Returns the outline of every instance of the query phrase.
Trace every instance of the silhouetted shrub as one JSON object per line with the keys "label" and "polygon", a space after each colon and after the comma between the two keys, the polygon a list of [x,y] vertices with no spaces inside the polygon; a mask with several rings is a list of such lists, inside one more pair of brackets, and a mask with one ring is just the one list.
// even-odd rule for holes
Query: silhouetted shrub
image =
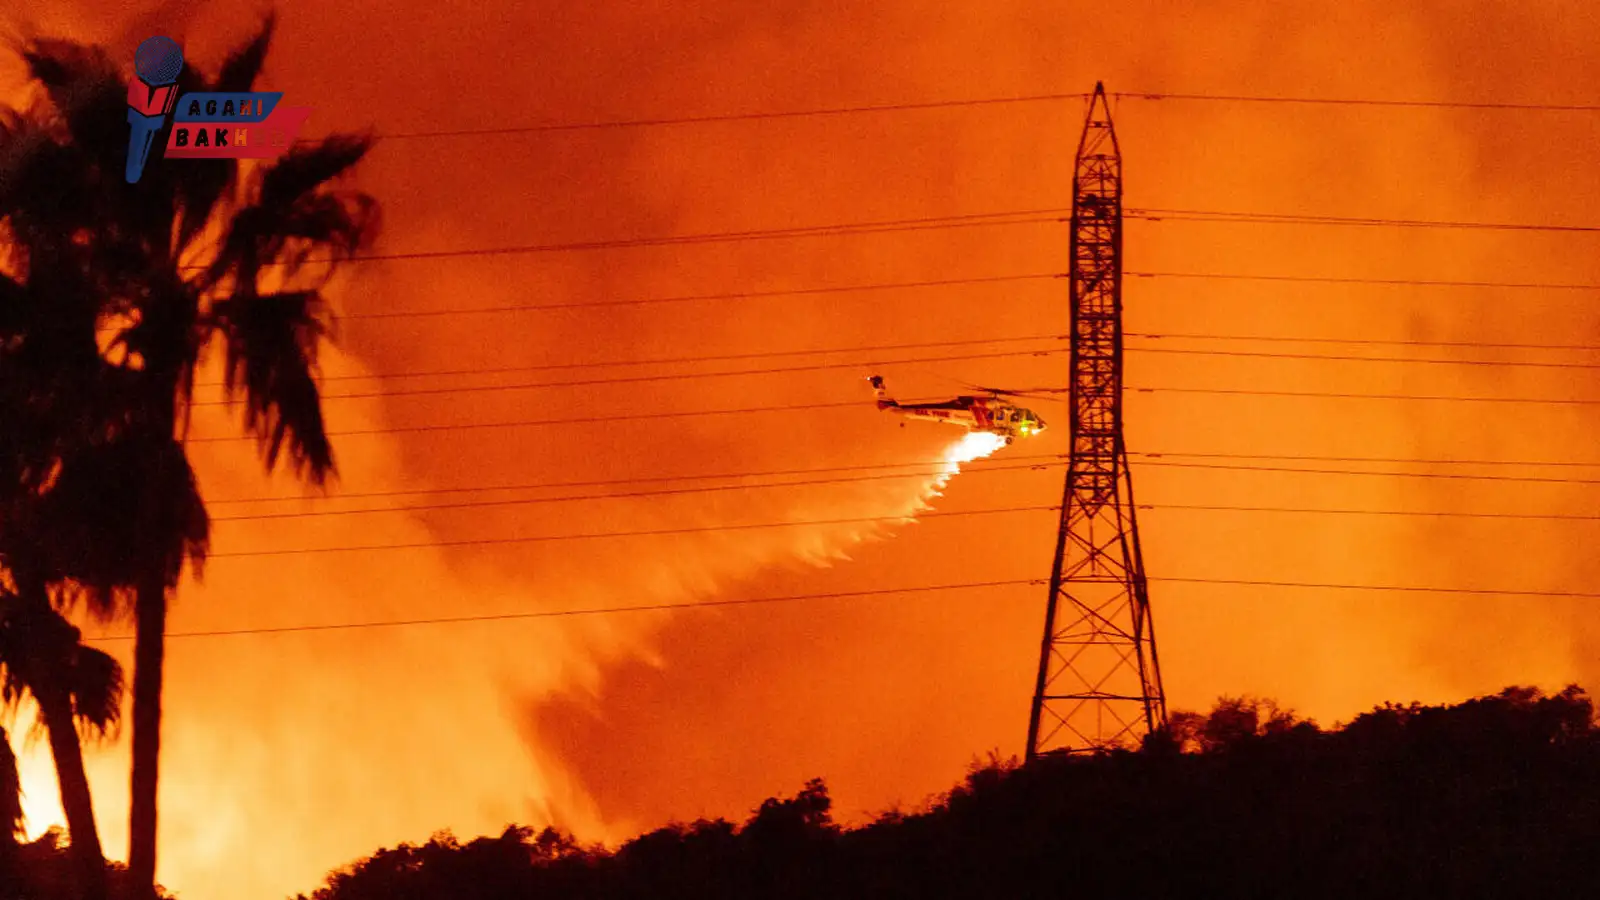
{"label": "silhouetted shrub", "polygon": [[[14,844],[6,851],[0,849],[0,900],[74,900],[77,877],[61,828],[52,828],[31,842]],[[126,867],[119,863],[107,863],[110,900],[133,900],[139,896],[127,874]],[[173,900],[172,895],[158,890],[158,900]]]}

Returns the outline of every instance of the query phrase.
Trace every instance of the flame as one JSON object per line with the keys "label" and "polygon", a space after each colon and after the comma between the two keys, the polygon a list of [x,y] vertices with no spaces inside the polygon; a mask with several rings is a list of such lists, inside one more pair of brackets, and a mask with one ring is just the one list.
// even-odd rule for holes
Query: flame
{"label": "flame", "polygon": [[65,818],[60,804],[58,780],[50,756],[44,730],[31,703],[20,705],[6,725],[9,729],[21,781],[25,840],[35,840],[51,827],[65,827]]}

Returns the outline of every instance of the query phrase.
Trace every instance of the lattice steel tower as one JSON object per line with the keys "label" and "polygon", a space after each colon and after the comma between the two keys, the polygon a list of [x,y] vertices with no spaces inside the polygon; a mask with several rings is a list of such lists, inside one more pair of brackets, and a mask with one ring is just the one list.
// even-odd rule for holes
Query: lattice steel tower
{"label": "lattice steel tower", "polygon": [[1138,534],[1122,424],[1123,338],[1121,323],[1122,231],[1122,184],[1120,156],[1103,87],[1097,84],[1077,154],[1071,227],[1071,309],[1070,456],[1048,600],[1038,675],[1029,724],[1027,758],[1054,751],[1078,752],[1135,744],[1146,733],[1166,724],[1166,711]]}

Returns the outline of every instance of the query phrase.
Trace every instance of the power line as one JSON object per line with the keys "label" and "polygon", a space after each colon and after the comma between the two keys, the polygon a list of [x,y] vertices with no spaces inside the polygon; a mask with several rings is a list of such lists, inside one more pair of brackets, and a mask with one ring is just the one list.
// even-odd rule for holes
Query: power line
{"label": "power line", "polygon": [[1363,278],[1233,273],[1173,272],[1124,272],[1126,277],[1260,281],[1395,286],[1409,286],[1569,291],[1600,291],[1600,284],[1585,283],[1496,282],[1490,281]]}
{"label": "power line", "polygon": [[208,554],[206,559],[281,556],[355,552],[369,552],[573,541],[580,540],[666,536],[702,533],[816,526],[859,525],[900,522],[909,524],[927,518],[985,515],[1059,510],[1052,506],[1010,507],[978,510],[933,511],[902,515],[821,520],[804,520],[615,532],[605,532],[420,542],[413,543],[290,548],[267,550],[234,551]]}
{"label": "power line", "polygon": [[1084,93],[1042,93],[1025,95],[817,108],[804,110],[732,113],[634,119],[603,120],[587,122],[533,124],[521,126],[383,133],[376,136],[382,139],[423,139],[545,133],[572,131],[701,124],[874,113],[899,112],[1086,99],[1089,95]]}
{"label": "power line", "polygon": [[[1405,339],[1344,338],[1305,336],[1216,334],[1171,332],[1131,332],[1125,332],[1125,337],[1155,340],[1171,339],[1198,340],[1221,340],[1251,342],[1305,343],[1384,346],[1420,346],[1454,348],[1511,349],[1600,352],[1600,345],[1584,344],[1557,344]],[[1594,289],[1600,290],[1599,284]]]}
{"label": "power line", "polygon": [[[352,509],[243,514],[212,517],[211,522],[296,519],[468,509],[529,506],[562,502],[585,502],[722,492],[844,484],[935,477],[952,474],[947,470],[746,484],[720,485],[607,493],[595,493],[529,498],[507,498]],[[1154,503],[1138,505],[1142,509],[1307,513],[1569,520],[1600,520],[1597,515],[1536,514],[1427,511],[1216,506]],[[1276,467],[1256,467],[1144,462],[1140,466],[1283,473],[1430,477],[1501,481],[1552,481],[1560,483],[1600,484],[1600,479],[1546,479],[1442,473],[1404,473],[1343,470],[1312,470]],[[967,475],[1015,471],[1045,471],[1064,467],[1066,463],[1057,458],[1050,462],[1030,462],[986,467],[963,472]]]}
{"label": "power line", "polygon": [[[337,316],[341,321],[519,313],[710,301],[728,301],[777,297],[988,284],[1064,278],[1064,273],[1042,272],[986,277],[879,283],[799,289],[716,293],[653,298],[624,299],[456,308],[450,309],[344,313]],[[1405,279],[1352,278],[1231,273],[1175,272],[1124,272],[1127,277],[1345,284],[1384,286],[1411,286],[1573,291],[1600,291],[1600,284],[1567,284]],[[466,250],[457,255],[468,255]]]}
{"label": "power line", "polygon": [[[322,376],[318,381],[374,380],[429,377],[445,377],[527,373],[543,371],[637,366],[671,365],[801,356],[895,351],[901,350],[1058,340],[1065,340],[1070,336],[1062,334],[1044,334],[1028,336],[985,338],[844,347],[751,352],[746,353],[571,363],[561,363],[524,366],[477,368],[447,370],[428,370],[417,372],[383,372],[355,375]],[[196,387],[222,387],[223,382],[201,382]]]}
{"label": "power line", "polygon": [[[548,253],[817,237],[830,237],[976,227],[1065,222],[1071,208],[1049,208],[831,224],[784,228],[504,246],[360,254],[339,260],[349,263]],[[1326,216],[1322,215],[1150,208],[1130,208],[1124,211],[1125,218],[1152,221],[1176,221],[1462,229],[1598,233],[1600,226],[1484,222]],[[328,263],[336,261],[327,258],[305,261],[309,263]],[[189,270],[204,270],[204,264],[182,267]]]}
{"label": "power line", "polygon": [[[867,465],[729,473],[695,474],[599,480],[435,488],[420,488],[346,493],[324,497],[274,496],[207,500],[208,506],[318,501],[335,501],[395,497],[495,493],[581,487],[599,488],[676,482],[802,476],[830,473],[877,472],[892,469],[908,470],[869,476],[705,486],[689,488],[613,493],[594,493],[511,501],[532,503],[629,498],[680,493],[713,492],[949,475],[949,465],[928,463],[893,463]],[[1356,476],[1593,485],[1600,484],[1600,478],[1572,478],[1465,473],[1385,471],[1166,461],[1161,454],[1129,453],[1144,467],[1291,474]],[[1047,470],[1060,467],[1067,454],[1038,454],[1007,457],[1016,464],[996,464],[980,461],[960,466],[960,474],[971,475],[994,471]],[[228,521],[452,508],[458,504],[442,504],[258,515],[230,515],[215,517],[211,521]],[[1452,465],[1462,461],[1430,459],[1370,460],[1358,458],[1341,458],[1357,462],[1402,462],[1419,465]],[[1600,464],[1496,461],[1492,464],[1524,466],[1582,465],[1600,468]],[[1467,461],[1470,466],[1491,463]]]}
{"label": "power line", "polygon": [[[1044,356],[1067,352],[1067,347],[944,356],[838,362],[716,372],[698,372],[663,375],[614,376],[602,378],[534,383],[398,389],[328,395],[322,395],[322,400],[341,400],[466,393],[499,392],[571,387],[728,377],[741,377],[787,373],[940,362],[982,360],[1031,356]],[[232,405],[234,400],[195,400],[191,405],[196,407]]]}
{"label": "power line", "polygon": [[1582,225],[1553,225],[1526,223],[1501,223],[1466,221],[1334,216],[1328,215],[1263,213],[1259,212],[1142,208],[1124,210],[1125,217],[1150,221],[1174,221],[1374,227],[1432,228],[1478,230],[1590,233],[1600,232],[1600,226]]}
{"label": "power line", "polygon": [[[392,372],[324,377],[320,381],[383,380],[435,377],[461,377],[516,374],[548,371],[686,364],[800,356],[879,352],[903,349],[1067,340],[1068,335],[1042,335],[1029,337],[959,340],[850,348],[777,351],[686,357],[405,372]],[[1047,355],[1063,351],[1040,348],[1024,350],[954,356],[867,360],[732,371],[640,376],[622,376],[587,380],[522,384],[468,385],[441,388],[392,389],[357,393],[321,395],[323,400],[385,397],[463,392],[502,391],[603,384],[756,375],[851,368],[860,366],[889,365]],[[1551,361],[1452,359],[1340,355],[1139,346],[1126,348],[1131,352],[1227,357],[1426,364],[1581,369],[1600,369],[1600,363]],[[1571,345],[1512,345],[1465,342],[1437,342],[1255,336],[1128,333],[1129,338],[1252,341],[1373,345],[1512,347],[1551,349],[1600,349]],[[193,406],[229,405],[227,400],[197,400]],[[202,382],[196,387],[222,387],[222,382]]]}
{"label": "power line", "polygon": [[430,310],[353,313],[339,314],[339,320],[381,319],[512,313],[710,301],[721,301],[809,295],[988,284],[1061,278],[1063,274],[1049,272],[984,277],[881,283],[813,288],[689,295],[655,298],[609,300]]}
{"label": "power line", "polygon": [[[1005,580],[858,591],[640,605],[595,607],[577,609],[477,614],[398,620],[312,624],[285,626],[178,632],[166,632],[167,638],[190,638],[344,630],[570,617],[640,612],[651,612],[717,608],[959,590],[985,589],[1046,584],[1043,580],[1011,579]],[[94,642],[127,641],[136,639],[134,635],[109,635],[85,639]]]}
{"label": "power line", "polygon": [[[1063,215],[1070,214],[1070,208],[1041,209],[872,221],[800,227],[634,238],[517,245],[500,247],[362,254],[345,258],[344,262],[411,260],[598,250],[817,237],[827,237],[960,228],[1060,222]],[[307,262],[331,262],[324,258]]]}
{"label": "power line", "polygon": [[1402,457],[1370,457],[1313,455],[1174,452],[1158,452],[1132,453],[1129,455],[1153,459],[1165,459],[1169,458],[1333,462],[1446,465],[1536,467],[1577,467],[1600,468],[1600,462],[1545,460],[1535,461],[1517,460],[1461,459],[1422,459]]}
{"label": "power line", "polygon": [[1502,482],[1600,485],[1600,479],[1569,478],[1432,472],[1405,472],[1339,469],[1316,469],[1270,466],[1251,466],[1203,463],[1177,463],[1157,461],[1141,461],[1140,466],[1164,468],[1200,469],[1226,471],[1279,473],[1294,473],[1316,475],[1367,476],[1395,478],[1418,478]]}
{"label": "power line", "polygon": [[[864,114],[898,113],[930,110],[1087,100],[1089,93],[1049,92],[1017,95],[824,107],[798,110],[741,112],[572,122],[538,123],[516,126],[383,132],[373,135],[382,140],[410,140],[514,135],[650,127],[676,126]],[[1199,101],[1217,103],[1278,104],[1406,108],[1496,110],[1504,111],[1600,112],[1600,106],[1576,104],[1411,100],[1371,98],[1331,98],[1149,92],[1115,92],[1108,95],[1116,99],[1139,101]]]}
{"label": "power line", "polygon": [[[830,237],[974,227],[1064,222],[1071,208],[1041,209],[814,226],[794,228],[506,246],[502,247],[364,254],[347,257],[346,262],[410,260],[583,251],[817,237]],[[1368,218],[1149,208],[1124,210],[1125,218],[1156,222],[1168,221],[1461,229],[1591,233],[1600,231],[1600,226]]]}
{"label": "power line", "polygon": [[[611,493],[593,493],[550,497],[514,498],[357,509],[230,515],[214,517],[210,521],[246,521],[422,511],[492,507],[535,505],[548,503],[627,499],[715,492],[826,485],[937,477],[951,474],[948,466],[940,470],[749,484],[720,485]],[[1040,470],[1063,467],[1065,463],[1058,460],[1047,463],[1036,462],[993,466],[972,470],[969,474],[1005,471]]]}
{"label": "power line", "polygon": [[[1330,399],[1385,400],[1525,404],[1572,405],[1600,405],[1600,398],[1482,397],[1478,396],[1391,394],[1286,391],[1282,390],[1197,388],[1158,386],[1154,387],[1128,387],[1129,390],[1145,393],[1171,393]],[[1040,392],[1059,392],[1064,389],[1046,388]]]}
{"label": "power line", "polygon": [[[908,515],[820,520],[804,520],[628,531],[469,539],[396,544],[359,545],[236,551],[212,554],[207,558],[227,558],[424,549],[618,538],[647,537],[793,527],[855,525],[891,522],[909,523],[925,518],[983,515],[1028,512],[1059,511],[1059,506],[1028,506],[977,510],[931,511]],[[1508,519],[1600,521],[1600,515],[1407,510],[1356,508],[1327,509],[1319,508],[1242,506],[1155,503],[1139,505],[1144,510],[1214,511],[1233,512]],[[295,515],[240,516],[236,519],[311,517],[360,513],[388,513],[438,509],[548,502],[541,499],[524,501],[487,501],[412,507],[400,509],[317,512]]]}
{"label": "power line", "polygon": [[1373,98],[1328,98],[1234,95],[1192,93],[1122,92],[1109,94],[1114,98],[1147,101],[1195,101],[1264,104],[1284,104],[1326,106],[1362,106],[1367,107],[1562,112],[1600,112],[1600,105],[1535,103],[1381,99]]}
{"label": "power line", "polygon": [[1334,361],[1506,367],[1522,367],[1572,369],[1600,369],[1600,363],[1555,361],[1456,359],[1317,354],[1189,348],[1161,348],[1140,346],[1125,348],[1130,352],[1241,358],[1284,359],[1315,361]]}
{"label": "power line", "polygon": [[[555,388],[728,377],[743,377],[787,373],[940,362],[982,360],[1060,354],[1068,350],[1062,349],[1036,349],[978,354],[813,364],[716,372],[679,373],[664,375],[627,376],[550,382],[394,389],[342,394],[322,395],[323,400],[367,399],[425,395],[491,393]],[[1313,361],[1337,361],[1574,369],[1600,369],[1600,363],[1470,360],[1328,355],[1169,348],[1129,347],[1129,352],[1139,352],[1220,357],[1286,359]],[[232,405],[228,400],[200,400],[191,404],[197,407]]]}
{"label": "power line", "polygon": [[[328,437],[347,437],[410,433],[443,432],[503,428],[540,427],[661,419],[803,411],[863,407],[863,401],[834,402],[653,413],[621,413],[609,415],[552,419],[417,425],[329,432]],[[1481,397],[1477,396],[1443,395],[1386,394],[1175,387],[1163,386],[1129,386],[1127,390],[1142,393],[1173,393],[1236,396],[1400,401],[1463,402],[1546,405],[1600,405],[1600,398]],[[187,437],[189,444],[253,442],[258,439],[248,435]],[[1066,388],[1036,387],[1018,394],[1062,394]]]}
{"label": "power line", "polygon": [[1217,505],[1177,504],[1139,504],[1141,509],[1154,510],[1304,514],[1461,518],[1600,521],[1600,515],[1448,511],[1367,509],[1353,508],[1336,508],[1262,507]]}
{"label": "power line", "polygon": [[1600,599],[1600,593],[1538,590],[1465,588],[1403,585],[1383,585],[1207,578],[1194,578],[1149,576],[1147,580],[1174,583],[1201,584],[1348,591],[1366,591],[1412,593],[1428,593],[1458,595],[1538,597],[1588,599]]}
{"label": "power line", "polygon": [[[771,604],[1025,586],[1041,586],[1047,583],[1045,579],[1010,579],[871,590],[625,606],[601,606],[575,609],[476,614],[376,621],[315,623],[294,625],[166,632],[166,637],[175,639],[278,634],[522,620],[767,605]],[[1574,599],[1600,599],[1600,594],[1584,592],[1471,588],[1435,586],[1354,584],[1243,579],[1149,576],[1149,581],[1182,584],[1279,588],[1322,591],[1345,591],[1441,594],[1459,596],[1499,596]],[[132,641],[135,635],[86,636],[88,642]]]}
{"label": "power line", "polygon": [[[674,412],[621,414],[558,419],[418,425],[336,432],[329,432],[328,437],[345,437],[408,433],[441,432],[502,428],[537,427],[625,421],[786,412],[861,407],[863,401],[843,401],[845,402],[798,404]],[[254,437],[242,435],[238,436],[204,436],[186,438],[189,444],[255,441]]]}
{"label": "power line", "polygon": [[[912,462],[730,473],[693,474],[617,479],[443,488],[376,491],[344,494],[329,499],[348,499],[401,496],[533,490],[559,488],[619,486],[684,481],[719,480],[762,477],[801,476],[838,472],[879,471],[890,469],[916,469],[885,477],[910,477],[918,475],[940,475],[948,469],[947,465],[933,462]],[[319,499],[305,496],[273,496],[266,497],[207,500],[208,505],[245,503],[249,504]],[[1014,460],[1061,460],[1066,454],[1039,454],[1008,457]],[[986,465],[980,459],[975,465]]]}

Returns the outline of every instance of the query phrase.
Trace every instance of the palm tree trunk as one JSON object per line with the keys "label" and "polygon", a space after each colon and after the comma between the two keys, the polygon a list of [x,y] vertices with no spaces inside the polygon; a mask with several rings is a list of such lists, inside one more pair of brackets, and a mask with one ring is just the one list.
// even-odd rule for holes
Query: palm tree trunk
{"label": "palm tree trunk", "polygon": [[77,645],[77,632],[56,614],[44,584],[25,573],[14,572],[35,642],[28,667],[31,673],[30,686],[46,728],[57,775],[61,802],[67,821],[70,843],[69,853],[75,865],[78,893],[87,900],[105,900],[107,893],[106,864],[97,829],[70,687],[66,686],[67,672]]}
{"label": "palm tree trunk", "polygon": [[69,829],[70,851],[76,866],[81,894],[86,900],[105,900],[107,890],[105,861],[97,830],[79,737],[76,727],[70,696],[54,686],[38,686],[36,696],[47,731],[58,778],[62,803]]}
{"label": "palm tree trunk", "polygon": [[[158,818],[157,804],[161,735],[165,629],[169,588],[164,573],[158,568],[149,571],[135,587],[136,642],[133,687],[133,720],[128,874],[135,899],[156,898],[156,881]],[[174,436],[177,416],[172,405],[177,394],[177,383],[163,367],[155,380],[159,387],[152,395],[156,414],[154,431],[164,439]],[[155,485],[166,485],[164,457],[150,474]],[[145,515],[150,515],[169,498],[161,496],[146,499]]]}
{"label": "palm tree trunk", "polygon": [[134,890],[153,896],[155,883],[158,787],[164,651],[164,635],[167,606],[166,588],[161,578],[155,575],[140,585],[136,599],[136,641],[133,689],[133,715],[129,874]]}

